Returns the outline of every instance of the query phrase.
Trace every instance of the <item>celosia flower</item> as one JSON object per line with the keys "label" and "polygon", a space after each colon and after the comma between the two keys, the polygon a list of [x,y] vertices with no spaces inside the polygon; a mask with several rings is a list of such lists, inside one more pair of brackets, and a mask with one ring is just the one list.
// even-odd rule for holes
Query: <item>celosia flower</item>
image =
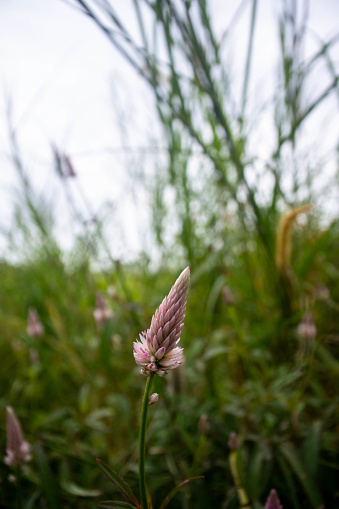
{"label": "celosia flower", "polygon": [[39,319],[39,317],[35,309],[33,308],[29,308],[28,315],[28,320],[27,327],[26,331],[29,336],[34,337],[38,337],[42,335],[44,331],[44,329]]}
{"label": "celosia flower", "polygon": [[31,460],[30,447],[27,441],[24,440],[20,424],[13,410],[10,406],[6,406],[6,416],[7,414],[6,423],[7,440],[6,451],[7,455],[4,459],[5,463],[13,467],[17,466],[24,462],[27,462]]}
{"label": "celosia flower", "polygon": [[93,313],[94,318],[97,324],[99,325],[104,323],[110,319],[113,313],[112,312],[107,306],[106,302],[100,294],[98,294],[96,298],[96,308]]}
{"label": "celosia flower", "polygon": [[168,371],[177,368],[183,361],[183,349],[178,347],[185,314],[186,302],[190,279],[190,270],[188,266],[180,275],[167,296],[153,315],[150,328],[140,334],[140,340],[133,343],[133,353],[136,363],[142,368],[141,372],[148,376],[154,373],[160,376],[166,375]]}
{"label": "celosia flower", "polygon": [[159,395],[157,393],[153,393],[150,397],[148,403],[148,405],[151,405],[157,402],[159,398]]}
{"label": "celosia flower", "polygon": [[265,507],[264,509],[283,509],[283,507],[280,503],[276,490],[272,489],[266,502]]}

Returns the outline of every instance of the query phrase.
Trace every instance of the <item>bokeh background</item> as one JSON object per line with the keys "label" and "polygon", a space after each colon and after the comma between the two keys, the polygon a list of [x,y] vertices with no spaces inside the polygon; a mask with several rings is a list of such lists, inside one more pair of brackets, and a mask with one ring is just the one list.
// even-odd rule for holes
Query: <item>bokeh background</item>
{"label": "bokeh background", "polygon": [[[339,6],[335,0],[221,1],[14,0],[1,2],[0,13],[1,96],[0,103],[0,249],[0,352],[2,363],[0,374],[0,505],[5,508],[95,508],[100,500],[122,498],[94,463],[99,457],[126,478],[138,494],[138,430],[144,381],[132,357],[132,344],[185,266],[191,267],[191,285],[181,344],[185,349],[185,366],[155,383],[160,402],[150,408],[147,448],[147,478],[155,509],[174,486],[191,476],[206,476],[187,485],[168,504],[173,508],[211,507],[237,508],[245,495],[248,507],[262,508],[271,489],[276,489],[284,508],[335,508],[338,504],[339,245],[338,240],[338,90]],[[32,460],[15,468],[6,464],[6,408],[13,406],[32,451]],[[229,435],[237,433],[236,448]]]}

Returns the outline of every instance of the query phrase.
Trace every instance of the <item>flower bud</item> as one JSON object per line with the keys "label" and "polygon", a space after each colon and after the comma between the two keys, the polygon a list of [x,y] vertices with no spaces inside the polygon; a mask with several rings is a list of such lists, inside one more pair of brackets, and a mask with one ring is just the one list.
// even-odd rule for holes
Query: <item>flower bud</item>
{"label": "flower bud", "polygon": [[159,398],[159,395],[157,393],[153,393],[150,397],[148,403],[150,405],[151,405],[157,402]]}

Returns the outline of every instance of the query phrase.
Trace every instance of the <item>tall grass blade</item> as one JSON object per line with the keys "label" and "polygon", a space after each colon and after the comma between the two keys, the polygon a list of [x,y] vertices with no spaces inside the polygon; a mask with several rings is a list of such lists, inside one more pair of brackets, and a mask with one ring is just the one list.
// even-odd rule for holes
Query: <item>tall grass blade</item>
{"label": "tall grass blade", "polygon": [[49,507],[52,509],[61,509],[58,492],[56,480],[51,471],[45,452],[40,444],[35,444],[35,450],[36,456],[38,463],[42,488],[48,502]]}
{"label": "tall grass blade", "polygon": [[139,504],[137,499],[135,495],[132,490],[127,483],[127,482],[122,479],[117,472],[116,472],[111,468],[100,460],[101,459],[96,459],[97,463],[99,467],[110,481],[117,486],[119,490],[129,498],[133,503],[135,507],[139,508]]}
{"label": "tall grass blade", "polygon": [[289,464],[301,483],[314,509],[317,509],[324,504],[323,503],[321,495],[314,481],[306,472],[299,458],[297,453],[291,444],[282,444],[280,447],[280,451],[286,459]]}
{"label": "tall grass blade", "polygon": [[136,506],[126,502],[120,501],[103,501],[98,504],[99,507],[103,509],[135,509]]}
{"label": "tall grass blade", "polygon": [[196,476],[198,477],[193,477],[185,480],[178,485],[172,490],[171,491],[163,501],[160,506],[159,509],[165,509],[174,496],[186,485],[192,481],[196,479],[200,479],[205,477],[203,476]]}

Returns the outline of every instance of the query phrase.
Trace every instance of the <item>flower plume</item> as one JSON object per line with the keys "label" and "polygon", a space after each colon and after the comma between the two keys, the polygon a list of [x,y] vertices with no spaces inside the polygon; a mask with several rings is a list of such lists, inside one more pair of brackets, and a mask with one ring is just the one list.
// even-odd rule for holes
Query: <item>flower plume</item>
{"label": "flower plume", "polygon": [[44,331],[44,329],[40,321],[37,311],[33,308],[29,308],[28,315],[27,329],[26,330],[28,335],[32,337],[38,337],[42,335]]}
{"label": "flower plume", "polygon": [[186,302],[190,279],[190,270],[188,266],[180,275],[171,289],[168,295],[164,299],[152,318],[150,328],[140,334],[140,340],[133,343],[133,353],[136,363],[142,368],[141,372],[148,376],[154,373],[160,376],[166,375],[168,371],[177,367],[183,362],[183,349],[178,347],[185,314]]}
{"label": "flower plume", "polygon": [[6,464],[15,467],[19,465],[24,462],[30,461],[31,457],[30,452],[30,447],[27,441],[24,440],[20,424],[13,410],[10,406],[6,406],[6,412],[7,416],[6,423],[7,439],[6,452],[7,454],[4,460]]}
{"label": "flower plume", "polygon": [[266,502],[265,507],[264,509],[283,509],[283,508],[278,497],[277,493],[275,489],[272,489]]}
{"label": "flower plume", "polygon": [[99,326],[103,324],[108,321],[111,317],[113,313],[112,312],[108,307],[102,295],[98,294],[96,298],[96,307],[93,313],[94,318],[96,322]]}

